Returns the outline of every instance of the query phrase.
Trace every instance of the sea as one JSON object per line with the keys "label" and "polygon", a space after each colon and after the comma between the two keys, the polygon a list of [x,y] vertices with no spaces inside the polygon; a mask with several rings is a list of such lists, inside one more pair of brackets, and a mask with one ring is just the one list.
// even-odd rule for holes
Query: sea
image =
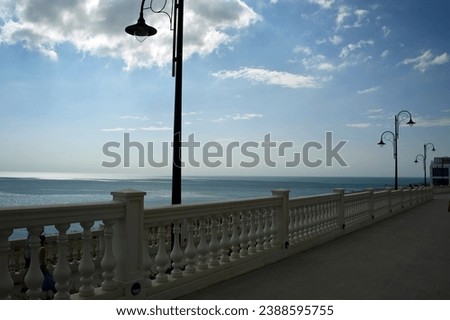
{"label": "sea", "polygon": [[[132,189],[147,192],[144,207],[171,205],[171,195],[172,181],[170,177],[136,178],[124,178],[116,179],[110,178],[78,177],[4,177],[0,176],[0,207],[80,203],[112,200],[111,192],[126,189]],[[182,203],[198,203],[270,196],[273,189],[290,189],[290,197],[304,196],[331,193],[334,188],[343,188],[348,192],[360,191],[368,188],[383,189],[393,186],[394,179],[389,177],[268,177],[207,176],[203,177],[184,177],[182,181]],[[410,178],[399,178],[399,185],[413,185],[421,183],[421,178],[414,177]]]}

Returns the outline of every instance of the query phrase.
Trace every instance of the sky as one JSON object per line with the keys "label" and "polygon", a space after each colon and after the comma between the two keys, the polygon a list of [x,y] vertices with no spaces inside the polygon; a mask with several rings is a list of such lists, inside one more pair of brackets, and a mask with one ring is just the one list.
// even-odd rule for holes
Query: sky
{"label": "sky", "polygon": [[[434,143],[436,153],[427,148],[428,163],[435,156],[450,156],[450,40],[450,2],[439,0],[185,0],[183,87],[183,175],[282,176],[394,176],[394,163],[391,133],[384,134],[386,146],[381,148],[377,145],[383,132],[394,131],[394,117],[399,114],[400,122],[398,145],[399,177],[423,177],[422,157],[415,165],[416,155],[424,153],[424,143]],[[171,75],[172,36],[169,16],[145,10],[144,17],[159,32],[141,43],[123,31],[126,26],[137,22],[140,0],[0,0],[0,172],[4,175],[32,172],[49,172],[59,174],[135,175],[145,177],[171,175],[171,147],[174,112],[174,80]],[[165,1],[153,0],[152,7],[156,12],[163,7]],[[410,112],[416,125],[406,126]]]}

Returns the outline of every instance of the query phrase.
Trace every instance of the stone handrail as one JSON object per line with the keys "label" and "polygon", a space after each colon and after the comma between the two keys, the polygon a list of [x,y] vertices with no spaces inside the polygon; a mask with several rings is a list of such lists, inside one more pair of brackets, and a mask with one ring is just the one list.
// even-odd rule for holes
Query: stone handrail
{"label": "stone handrail", "polygon": [[[346,234],[432,199],[433,193],[431,187],[420,187],[413,189],[366,191],[346,194],[343,189],[336,189],[334,193],[307,197],[289,198],[289,190],[273,190],[272,196],[245,200],[171,206],[143,209],[145,192],[130,190],[112,192],[113,200],[109,202],[73,205],[6,208],[0,209],[0,298],[10,298],[14,296],[14,282],[18,287],[22,280],[27,287],[26,297],[37,300],[42,297],[41,285],[43,277],[39,264],[40,234],[44,226],[54,225],[58,232],[56,236],[48,237],[47,254],[56,284],[57,292],[54,299],[162,299],[173,298],[226,279],[258,268]],[[31,265],[26,271],[23,256],[25,250],[25,240],[9,240],[12,230],[17,228],[27,228],[30,236]],[[82,232],[77,234],[66,234],[71,223],[78,223]],[[77,278],[77,288],[72,288],[69,283],[73,277]],[[102,230],[93,230],[94,221],[102,224]]]}

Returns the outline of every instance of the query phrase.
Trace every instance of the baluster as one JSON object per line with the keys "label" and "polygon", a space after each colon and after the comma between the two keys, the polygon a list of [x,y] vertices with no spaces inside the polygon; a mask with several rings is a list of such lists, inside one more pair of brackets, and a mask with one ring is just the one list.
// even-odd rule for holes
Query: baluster
{"label": "baluster", "polygon": [[328,215],[328,220],[327,231],[332,231],[334,228],[334,202],[330,201],[327,205],[327,213],[328,211],[327,217]]}
{"label": "baluster", "polygon": [[182,261],[183,257],[183,253],[180,246],[180,237],[181,231],[180,222],[176,221],[173,226],[173,236],[174,240],[173,247],[171,254],[172,265],[173,269],[170,275],[174,278],[179,278],[183,276],[181,269],[183,265]]}
{"label": "baluster", "polygon": [[300,229],[300,223],[299,225],[300,215],[299,208],[295,208],[294,210],[293,208],[294,220],[294,243],[300,242],[301,238]]}
{"label": "baluster", "polygon": [[313,236],[314,221],[313,216],[312,210],[310,205],[306,205],[305,208],[305,212],[307,221],[306,226],[307,226],[306,231],[306,239],[311,239]]}
{"label": "baluster", "polygon": [[80,278],[81,286],[79,292],[80,297],[88,297],[94,295],[93,276],[95,270],[95,266],[94,262],[92,258],[92,237],[91,228],[93,225],[93,221],[79,223],[83,227],[82,240],[82,255],[78,269],[81,276]]}
{"label": "baluster", "polygon": [[271,218],[270,213],[266,208],[264,211],[264,235],[264,243],[263,245],[264,249],[270,249],[271,247],[270,241],[271,229],[270,230],[271,224]]}
{"label": "baluster", "polygon": [[24,254],[24,249],[20,249],[19,252],[19,272],[21,277],[23,278],[26,272],[25,265],[26,267],[26,264]]}
{"label": "baluster", "polygon": [[15,250],[12,249],[8,250],[7,260],[8,264],[8,271],[10,272],[11,276],[14,275],[16,269],[16,265]]}
{"label": "baluster", "polygon": [[271,213],[271,217],[272,219],[270,231],[271,233],[271,238],[270,243],[271,247],[277,247],[279,243],[278,236],[277,237],[278,230],[277,219],[275,210],[272,208],[270,209]]}
{"label": "baluster", "polygon": [[299,206],[298,208],[297,206],[298,224],[298,238],[299,242],[301,242],[305,240],[305,221],[304,208],[303,206]]}
{"label": "baluster", "polygon": [[317,217],[316,222],[316,235],[321,235],[323,232],[324,214],[323,207],[321,203],[317,203],[319,204],[315,204],[314,207],[316,214]]}
{"label": "baluster", "polygon": [[71,274],[71,270],[67,260],[68,250],[68,242],[67,231],[71,225],[67,223],[68,224],[60,224],[54,225],[58,231],[57,244],[58,255],[57,253],[57,262],[53,274],[57,291],[54,298],[60,300],[70,299],[69,284],[69,279]]}
{"label": "baluster", "polygon": [[337,205],[335,201],[331,201],[329,204],[329,220],[330,218],[329,224],[329,228],[330,230],[334,230],[337,225],[336,220],[336,213],[335,209]]}
{"label": "baluster", "polygon": [[321,232],[322,234],[327,233],[328,229],[328,220],[329,222],[328,215],[328,202],[321,204],[322,215],[322,219]]}
{"label": "baluster", "polygon": [[240,240],[238,228],[239,226],[239,214],[237,213],[233,213],[232,216],[233,220],[232,221],[232,235],[230,239],[231,248],[232,252],[231,251],[230,259],[231,261],[240,259],[239,251],[240,245]]}
{"label": "baluster", "polygon": [[264,250],[264,223],[263,214],[259,211],[256,213],[257,217],[257,221],[256,240],[257,238],[256,251],[259,252],[260,252]]}
{"label": "baluster", "polygon": [[148,288],[151,287],[151,282],[150,278],[151,274],[151,268],[153,263],[149,250],[149,227],[144,226],[143,231],[144,235],[143,240],[143,272],[145,280],[144,281],[144,287]]}
{"label": "baluster", "polygon": [[248,231],[248,212],[247,214],[243,212],[242,211],[241,226],[241,232],[239,237],[240,239],[240,248],[241,248],[239,253],[241,258],[242,257],[247,257],[248,255],[248,246],[249,242]]}
{"label": "baluster", "polygon": [[39,299],[43,290],[41,289],[44,277],[40,268],[39,254],[40,242],[40,238],[39,236],[42,231],[42,227],[35,227],[27,229],[30,234],[29,243],[31,255],[31,259],[30,266],[27,273],[25,277],[25,284],[28,289],[27,292],[27,296],[31,299]]}
{"label": "baluster", "polygon": [[229,230],[229,226],[230,218],[226,213],[222,219],[222,236],[220,242],[221,253],[220,262],[225,263],[226,263],[230,262],[230,258],[229,254],[231,243],[230,245]]}
{"label": "baluster", "polygon": [[248,245],[249,243],[248,253],[251,255],[256,253],[257,251],[256,246],[257,234],[256,236],[257,212],[255,211],[249,211],[249,213],[250,229],[248,235],[249,240]]}
{"label": "baluster", "polygon": [[169,257],[166,251],[166,227],[163,223],[158,226],[158,249],[157,253],[155,257],[155,261],[157,268],[156,282],[163,283],[168,281],[168,277],[166,273],[167,269],[167,265],[169,261]]}
{"label": "baluster", "polygon": [[194,236],[195,228],[194,224],[192,220],[188,220],[187,231],[187,245],[185,251],[186,262],[185,273],[195,273],[196,271],[196,266],[195,266],[197,251],[194,241]]}
{"label": "baluster", "polygon": [[309,211],[310,211],[311,221],[311,238],[315,238],[318,232],[318,212],[316,212],[314,204],[310,204],[308,207]]}
{"label": "baluster", "polygon": [[113,226],[116,220],[103,220],[104,228],[103,238],[104,250],[103,256],[101,262],[101,267],[103,271],[102,276],[103,280],[101,286],[102,290],[107,291],[111,291],[116,288],[116,284],[114,280],[114,270],[116,266],[116,261],[113,254],[112,244],[113,232]]}
{"label": "baluster", "polygon": [[0,233],[0,293],[0,299],[11,299],[10,294],[13,290],[14,286],[14,282],[9,271],[8,261],[8,257],[10,249],[10,245],[8,239],[12,232],[11,230],[1,230]]}
{"label": "baluster", "polygon": [[217,234],[218,228],[217,218],[213,217],[211,220],[211,229],[210,227],[211,237],[209,247],[210,254],[209,265],[211,267],[215,267],[220,265],[218,257],[219,257],[219,249],[221,248],[220,243],[219,243]]}
{"label": "baluster", "polygon": [[290,209],[288,212],[288,239],[290,244],[294,244],[295,242],[295,238],[294,221],[295,219],[294,214],[294,209]]}
{"label": "baluster", "polygon": [[199,236],[200,238],[197,250],[198,252],[198,261],[197,266],[199,270],[204,270],[208,269],[208,262],[207,264],[208,257],[208,253],[209,247],[206,238],[206,225],[205,218],[201,218],[199,222]]}

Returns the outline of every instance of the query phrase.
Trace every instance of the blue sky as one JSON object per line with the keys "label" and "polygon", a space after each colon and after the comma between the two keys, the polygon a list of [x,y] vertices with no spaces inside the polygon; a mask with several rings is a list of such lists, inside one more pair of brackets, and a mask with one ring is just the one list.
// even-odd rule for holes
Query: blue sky
{"label": "blue sky", "polygon": [[[186,0],[183,114],[183,140],[193,134],[200,146],[191,156],[199,163],[205,155],[204,145],[215,145],[207,151],[214,153],[220,145],[225,155],[207,159],[221,162],[220,166],[212,168],[202,164],[198,167],[187,164],[184,175],[287,175],[310,176],[392,176],[394,165],[391,143],[380,149],[377,144],[383,131],[394,130],[394,114],[408,109],[417,125],[408,128],[402,120],[399,142],[399,176],[423,176],[422,166],[412,163],[418,153],[423,153],[423,143],[433,142],[437,150],[434,154],[428,150],[428,156],[450,156],[449,134],[450,130],[450,21],[450,3],[439,0],[360,1],[356,0]],[[163,160],[163,144],[172,142],[174,86],[170,64],[172,43],[167,16],[145,12],[145,21],[158,29],[158,34],[141,43],[124,33],[124,27],[137,21],[139,0],[78,0],[66,1],[40,0],[0,0],[0,151],[0,172],[50,172],[112,175],[171,176],[170,165],[158,168],[148,164],[146,155],[144,167],[139,167],[139,150],[130,148],[130,166],[124,167],[124,135],[144,146],[147,153],[152,142],[155,161]],[[265,151],[261,144],[268,133],[277,146],[284,142],[293,145],[282,154],[278,149],[271,149],[270,159],[276,166],[268,166],[263,160]],[[334,158],[326,165],[326,132],[332,132],[332,148],[345,141],[338,153],[347,166],[343,166]],[[115,160],[104,153],[104,145],[109,142],[120,143],[120,147],[108,149],[120,156],[122,161],[115,168],[105,168],[102,163]],[[233,149],[227,168],[225,156],[227,146],[235,142],[241,147],[247,142],[259,143],[259,147],[252,148],[253,158],[238,148]],[[303,162],[291,168],[285,166],[298,152],[303,160],[305,148],[312,143],[306,161],[322,163],[313,169]],[[256,154],[261,160],[255,168],[242,167],[242,162],[252,162]],[[156,8],[163,2],[154,0]]]}

